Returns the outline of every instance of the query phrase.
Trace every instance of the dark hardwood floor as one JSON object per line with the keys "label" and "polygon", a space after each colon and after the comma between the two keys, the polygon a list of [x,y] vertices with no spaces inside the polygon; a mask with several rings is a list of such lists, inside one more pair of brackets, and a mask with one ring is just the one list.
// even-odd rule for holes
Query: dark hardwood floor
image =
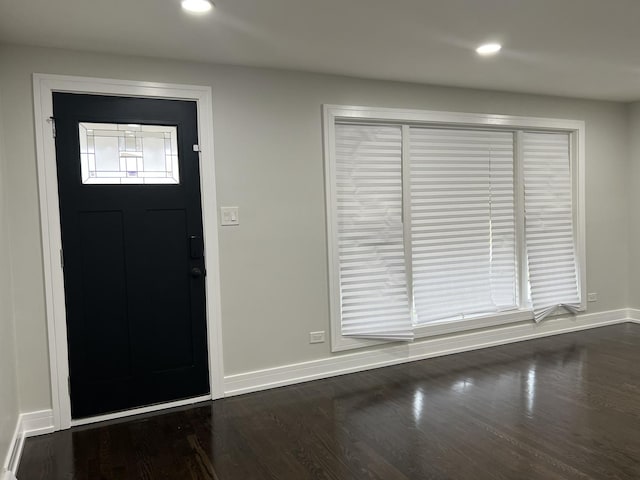
{"label": "dark hardwood floor", "polygon": [[149,415],[73,429],[26,440],[18,480],[57,479],[201,479],[234,480],[374,479],[387,480],[424,479],[485,479],[508,480],[533,479],[640,479],[640,325],[624,324],[438,358],[292,386]]}

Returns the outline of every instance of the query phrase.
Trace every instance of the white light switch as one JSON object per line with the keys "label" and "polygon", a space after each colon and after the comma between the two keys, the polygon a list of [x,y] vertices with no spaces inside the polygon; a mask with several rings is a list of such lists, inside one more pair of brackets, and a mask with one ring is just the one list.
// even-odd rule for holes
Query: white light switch
{"label": "white light switch", "polygon": [[228,226],[239,225],[239,216],[238,207],[220,207],[221,215],[221,226]]}

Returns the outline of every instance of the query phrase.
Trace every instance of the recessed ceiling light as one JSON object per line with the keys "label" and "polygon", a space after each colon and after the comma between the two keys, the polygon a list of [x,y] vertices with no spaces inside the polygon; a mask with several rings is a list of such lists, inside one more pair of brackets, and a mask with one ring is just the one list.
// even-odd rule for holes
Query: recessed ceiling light
{"label": "recessed ceiling light", "polygon": [[499,52],[502,48],[500,44],[496,43],[488,43],[480,46],[476,49],[476,52],[480,55],[486,56],[491,55],[493,55]]}
{"label": "recessed ceiling light", "polygon": [[191,13],[201,14],[209,11],[213,9],[213,5],[211,1],[207,0],[182,0],[181,5],[183,9]]}

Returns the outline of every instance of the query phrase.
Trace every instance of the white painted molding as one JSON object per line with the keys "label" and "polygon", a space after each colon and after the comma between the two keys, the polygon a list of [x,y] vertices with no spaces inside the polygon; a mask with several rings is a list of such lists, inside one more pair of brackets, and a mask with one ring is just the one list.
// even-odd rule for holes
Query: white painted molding
{"label": "white painted molding", "polygon": [[627,309],[627,316],[629,321],[635,323],[640,323],[640,309],[634,309],[631,308]]}
{"label": "white painted molding", "polygon": [[212,92],[211,87],[43,74],[33,74],[35,133],[45,286],[45,300],[48,336],[51,385],[54,425],[56,430],[69,428],[72,422],[68,384],[69,373],[66,328],[66,317],[63,274],[59,259],[59,252],[62,248],[57,183],[57,171],[55,153],[55,144],[48,121],[53,114],[52,92],[65,92],[155,98],[166,98],[195,101],[197,105],[200,153],[202,208],[205,247],[207,311],[207,318],[211,399],[223,397],[223,365],[217,205],[214,154]]}
{"label": "white painted molding", "polygon": [[[429,358],[516,342],[626,322],[630,321],[628,308],[576,316],[566,315],[536,324],[532,321],[495,328],[469,332],[444,337],[430,338],[412,343],[399,345],[394,344],[372,350],[336,355],[328,358],[238,374],[225,376],[225,396],[232,396],[361,371]],[[640,318],[640,310],[637,310],[637,318]]]}
{"label": "white painted molding", "polygon": [[0,477],[0,480],[14,480],[17,473],[21,457],[25,439],[30,437],[54,432],[54,418],[52,410],[38,411],[20,414],[16,422],[16,427],[9,447],[9,451],[4,466],[4,471]]}
{"label": "white painted molding", "polygon": [[326,115],[336,118],[349,119],[357,121],[378,121],[383,120],[416,123],[420,124],[481,126],[496,126],[508,128],[517,128],[547,130],[577,130],[584,127],[585,122],[580,120],[507,115],[499,114],[452,112],[415,109],[340,105],[326,104],[322,106]]}
{"label": "white painted molding", "polygon": [[17,480],[13,472],[5,470],[0,475],[1,475],[0,480]]}
{"label": "white painted molding", "polygon": [[22,425],[20,415],[16,420],[16,424],[3,467],[3,471],[16,472],[24,440],[24,437],[22,433]]}
{"label": "white painted molding", "polygon": [[25,438],[51,433],[55,430],[54,425],[53,410],[41,410],[43,411],[38,411],[21,414],[20,419],[21,420],[22,432]]}

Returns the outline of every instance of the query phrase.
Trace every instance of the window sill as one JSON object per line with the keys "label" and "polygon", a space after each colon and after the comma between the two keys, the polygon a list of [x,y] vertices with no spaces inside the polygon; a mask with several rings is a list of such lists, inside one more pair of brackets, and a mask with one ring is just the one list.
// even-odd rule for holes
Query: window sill
{"label": "window sill", "polygon": [[[435,322],[427,324],[414,324],[414,334],[415,340],[444,335],[461,333],[467,331],[494,327],[528,321],[534,322],[534,315],[532,309],[522,309],[515,311],[511,311],[463,320],[455,320]],[[332,336],[332,352],[337,352],[393,343],[387,340],[373,340],[355,337],[346,337],[339,334]],[[550,319],[573,313],[563,308],[559,309],[544,319]],[[586,313],[586,305],[583,301],[577,311]]]}
{"label": "window sill", "polygon": [[458,333],[470,330],[492,327],[529,320],[533,321],[534,318],[532,310],[527,309],[494,314],[487,316],[461,320],[435,322],[427,324],[419,324],[414,326],[414,333],[416,339],[441,335]]}
{"label": "window sill", "polygon": [[[414,325],[415,340],[438,336],[461,333],[468,331],[494,327],[528,321],[533,322],[534,318],[533,311],[529,309],[523,309],[521,310],[501,313],[464,320],[434,322],[429,324]],[[375,340],[353,337],[346,337],[339,334],[332,336],[332,352],[337,352],[388,344],[392,342],[382,340]],[[562,308],[547,317],[547,319],[571,314],[572,313]],[[586,305],[582,304],[578,311],[582,312],[586,311]]]}
{"label": "window sill", "polygon": [[[466,331],[497,326],[525,321],[533,321],[533,312],[530,310],[519,310],[462,320],[434,322],[429,324],[415,325],[414,332],[416,340],[424,338],[442,335],[461,333]],[[390,342],[386,340],[374,340],[362,338],[342,336],[339,332],[337,335],[332,335],[332,352],[337,352],[380,345],[389,344]]]}

